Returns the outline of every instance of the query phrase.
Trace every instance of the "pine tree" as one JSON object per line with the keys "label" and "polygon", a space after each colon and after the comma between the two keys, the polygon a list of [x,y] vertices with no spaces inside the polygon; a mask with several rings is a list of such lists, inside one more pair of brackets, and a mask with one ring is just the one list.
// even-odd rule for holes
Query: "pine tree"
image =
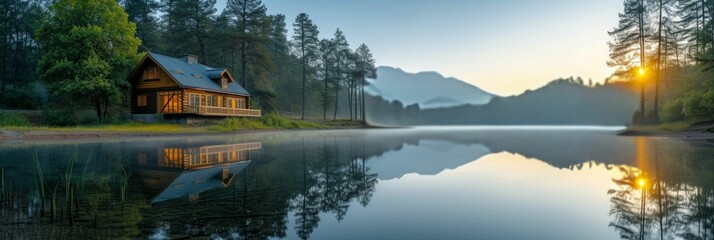
{"label": "pine tree", "polygon": [[660,80],[662,73],[662,49],[663,41],[666,45],[666,42],[663,37],[663,33],[665,26],[665,19],[670,18],[664,14],[668,14],[670,6],[674,2],[671,0],[649,0],[652,9],[657,15],[657,34],[653,36],[657,42],[656,64],[655,79],[655,86],[653,119],[658,119],[659,105],[659,96]]}
{"label": "pine tree", "polygon": [[335,32],[332,41],[334,42],[335,54],[335,64],[334,89],[335,93],[334,110],[333,120],[336,120],[338,114],[339,98],[339,93],[342,89],[342,86],[347,84],[347,67],[349,64],[349,55],[351,54],[350,50],[349,45],[342,31],[338,28]]}
{"label": "pine tree", "polygon": [[[241,66],[241,81],[243,81],[243,86],[248,91],[252,87],[249,81],[249,69],[250,65],[271,65],[272,63],[270,59],[265,45],[268,44],[269,38],[270,23],[266,13],[266,9],[260,0],[229,0],[225,10],[235,25],[235,31],[233,35],[232,40],[237,47],[239,56],[239,62]],[[264,71],[268,67],[264,67],[260,69],[251,69],[256,72]]]}
{"label": "pine tree", "polygon": [[[684,39],[694,46],[695,54],[705,53],[708,42],[705,36],[707,35],[706,30],[707,21],[706,0],[679,0],[677,3],[679,20],[678,22],[681,26],[682,31],[686,37]],[[708,21],[711,22],[711,16]]]}
{"label": "pine tree", "polygon": [[362,121],[366,121],[365,112],[365,107],[364,96],[365,92],[364,90],[367,83],[366,78],[374,79],[377,77],[375,65],[375,61],[372,54],[370,50],[366,44],[362,44],[356,49],[355,53],[357,57],[357,61],[360,90],[362,92],[360,93],[361,99],[360,98],[361,106],[361,117]]}
{"label": "pine tree", "polygon": [[163,8],[166,13],[163,17],[167,27],[165,34],[166,42],[171,43],[166,52],[171,55],[176,55],[188,53],[200,53],[200,62],[205,63],[209,62],[208,51],[208,43],[209,35],[214,23],[215,5],[217,0],[163,0]]}
{"label": "pine tree", "polygon": [[129,21],[136,23],[136,37],[142,40],[142,44],[139,49],[142,51],[149,51],[158,49],[161,41],[160,36],[160,32],[158,19],[154,16],[155,12],[159,7],[159,2],[152,0],[125,0],[124,5],[125,10],[127,13]]}
{"label": "pine tree", "polygon": [[[610,61],[608,61],[608,66],[613,67],[617,67],[616,71],[613,75],[618,78],[633,79],[636,65],[642,69],[646,69],[646,39],[650,32],[648,15],[644,4],[644,0],[624,0],[624,12],[619,15],[619,22],[617,27],[612,31],[607,33],[614,38],[613,41],[608,43],[610,50]],[[645,113],[644,104],[644,88],[645,84],[642,80],[640,84],[641,88],[640,101],[640,120],[644,120]]]}
{"label": "pine tree", "polygon": [[302,74],[302,110],[301,119],[305,120],[306,100],[306,83],[308,79],[308,75],[311,71],[312,66],[313,66],[317,56],[319,39],[318,38],[319,32],[316,25],[314,25],[308,15],[304,13],[300,13],[297,17],[293,25],[294,29],[293,41],[294,51],[295,55],[301,60]]}
{"label": "pine tree", "polygon": [[329,83],[333,80],[333,72],[335,68],[336,62],[336,55],[335,42],[330,39],[322,39],[319,44],[320,56],[320,63],[322,71],[323,83],[324,84],[323,91],[323,96],[322,100],[323,106],[323,120],[327,120],[327,111],[329,103],[328,87]]}

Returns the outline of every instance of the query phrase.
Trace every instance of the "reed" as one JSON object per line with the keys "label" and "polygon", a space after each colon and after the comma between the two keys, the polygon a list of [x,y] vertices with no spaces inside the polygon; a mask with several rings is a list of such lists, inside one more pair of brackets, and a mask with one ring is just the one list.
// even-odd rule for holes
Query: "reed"
{"label": "reed", "polygon": [[4,199],[5,190],[4,173],[4,167],[0,167],[0,204]]}
{"label": "reed", "polygon": [[66,202],[70,202],[70,195],[71,183],[74,165],[77,159],[77,151],[75,151],[72,156],[72,157],[69,162],[65,171],[65,198]]}
{"label": "reed", "polygon": [[34,159],[36,174],[36,188],[38,191],[40,198],[40,215],[44,217],[45,207],[45,187],[44,174],[36,152],[34,152],[33,161]]}
{"label": "reed", "polygon": [[86,179],[86,175],[90,161],[91,160],[93,155],[93,151],[91,151],[84,165],[82,175],[80,181],[80,189],[79,196],[83,196],[84,192]]}
{"label": "reed", "polygon": [[128,185],[128,178],[127,173],[123,165],[122,164],[121,169],[123,176],[121,188],[121,202],[124,203],[125,201],[126,189]]}

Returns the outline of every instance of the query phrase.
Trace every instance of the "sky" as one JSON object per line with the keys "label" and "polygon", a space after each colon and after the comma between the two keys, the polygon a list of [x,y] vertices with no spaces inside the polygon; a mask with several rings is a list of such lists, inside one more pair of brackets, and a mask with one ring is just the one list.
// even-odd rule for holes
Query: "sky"
{"label": "sky", "polygon": [[[407,72],[436,71],[445,76],[458,78],[497,95],[506,96],[518,94],[526,90],[541,87],[550,81],[561,77],[580,76],[586,81],[603,82],[614,70],[607,67],[609,37],[607,32],[615,27],[622,8],[622,0],[575,1],[571,0],[454,0],[447,1],[415,0],[263,0],[269,14],[284,13],[291,37],[293,21],[298,13],[306,12],[318,27],[321,38],[331,38],[338,27],[343,31],[353,49],[363,43],[370,47],[378,66],[398,67]],[[226,0],[218,0],[217,8],[219,12],[224,8]]]}

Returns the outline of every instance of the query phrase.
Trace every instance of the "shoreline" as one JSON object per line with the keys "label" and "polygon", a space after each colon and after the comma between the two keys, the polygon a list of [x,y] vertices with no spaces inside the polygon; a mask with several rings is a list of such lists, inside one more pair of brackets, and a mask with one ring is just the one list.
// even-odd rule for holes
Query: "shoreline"
{"label": "shoreline", "polygon": [[[58,130],[33,130],[25,131],[0,128],[0,144],[9,143],[24,143],[68,141],[119,140],[148,137],[196,137],[219,136],[277,132],[294,131],[329,130],[379,129],[382,129],[386,127],[364,125],[356,126],[352,125],[350,126],[334,126],[326,128],[285,128],[263,129],[248,129],[232,131],[209,131],[199,128],[189,130],[193,131],[162,132],[120,131],[97,130],[93,131],[82,130],[76,131],[69,131],[68,129]],[[628,128],[617,132],[615,135],[625,137],[657,137],[677,139],[681,140],[714,143],[714,132],[704,131],[711,126],[705,128],[693,126],[684,130],[674,131],[653,130],[649,129],[646,130],[634,128]]]}
{"label": "shoreline", "polygon": [[258,133],[284,132],[291,131],[331,130],[343,130],[360,129],[379,128],[370,126],[338,126],[340,127],[316,128],[285,128],[263,129],[248,129],[232,131],[209,131],[197,129],[194,131],[170,132],[151,132],[129,131],[125,132],[117,131],[63,131],[41,130],[20,131],[0,128],[0,144],[13,143],[36,143],[66,141],[92,141],[123,140],[135,138],[154,137],[198,137],[219,136],[238,135]]}
{"label": "shoreline", "polygon": [[682,129],[674,130],[668,130],[646,129],[635,127],[626,129],[617,133],[618,136],[629,137],[662,137],[682,140],[703,142],[710,143],[714,143],[714,132],[711,131],[714,129],[714,122],[703,122],[699,123],[696,123]]}

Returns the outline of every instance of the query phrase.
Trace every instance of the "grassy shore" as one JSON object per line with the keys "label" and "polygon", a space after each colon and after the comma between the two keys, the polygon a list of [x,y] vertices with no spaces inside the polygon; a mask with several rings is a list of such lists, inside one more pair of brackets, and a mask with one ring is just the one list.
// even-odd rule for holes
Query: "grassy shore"
{"label": "grassy shore", "polygon": [[365,127],[364,123],[344,120],[333,121],[311,120],[296,120],[282,117],[276,114],[272,114],[257,118],[227,118],[214,123],[201,125],[191,125],[172,123],[150,123],[130,122],[107,124],[93,124],[61,127],[53,126],[40,126],[23,123],[19,124],[10,124],[0,125],[0,141],[22,141],[91,138],[103,138],[129,136],[149,136],[195,134],[225,133],[258,130],[308,129],[337,129]]}
{"label": "grassy shore", "polygon": [[664,123],[652,125],[642,125],[628,126],[625,132],[651,133],[669,133],[680,132],[690,128],[696,123],[694,122],[673,122],[669,123]]}

